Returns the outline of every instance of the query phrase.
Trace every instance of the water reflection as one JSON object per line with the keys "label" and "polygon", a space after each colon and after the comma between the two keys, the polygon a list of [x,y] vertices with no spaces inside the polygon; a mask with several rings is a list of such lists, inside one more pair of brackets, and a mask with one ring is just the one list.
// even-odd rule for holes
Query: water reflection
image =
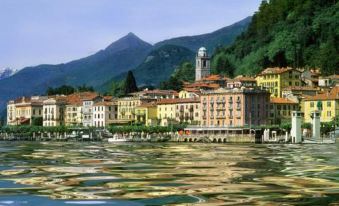
{"label": "water reflection", "polygon": [[55,204],[96,204],[100,205],[113,204],[116,200],[122,205],[162,205],[166,204],[185,205],[295,205],[306,205],[339,204],[339,145],[237,145],[215,144],[139,144],[63,143],[53,142],[43,143],[22,142],[0,143],[0,156],[2,163],[0,170],[0,201],[13,201],[17,198],[29,196],[32,201],[25,204],[34,205],[35,200],[41,198],[50,205]]}

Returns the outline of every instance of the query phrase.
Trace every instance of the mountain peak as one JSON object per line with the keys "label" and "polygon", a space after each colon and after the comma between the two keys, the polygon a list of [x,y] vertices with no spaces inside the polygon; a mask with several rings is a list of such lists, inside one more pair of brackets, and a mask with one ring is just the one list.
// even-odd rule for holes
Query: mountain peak
{"label": "mountain peak", "polygon": [[127,49],[145,47],[152,47],[150,44],[144,41],[137,36],[132,32],[129,32],[129,33],[111,44],[104,50],[111,52],[115,52]]}

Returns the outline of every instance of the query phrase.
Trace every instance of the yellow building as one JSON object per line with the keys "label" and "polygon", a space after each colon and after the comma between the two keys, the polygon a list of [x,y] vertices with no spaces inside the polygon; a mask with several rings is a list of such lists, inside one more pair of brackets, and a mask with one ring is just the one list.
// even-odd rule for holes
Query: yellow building
{"label": "yellow building", "polygon": [[200,120],[200,99],[192,98],[186,98],[182,99],[164,99],[157,102],[157,115],[161,126],[167,126],[172,123],[181,123],[185,122],[191,124],[199,124]]}
{"label": "yellow building", "polygon": [[140,123],[146,125],[146,126],[157,125],[157,106],[155,102],[151,102],[149,103],[145,103],[140,105],[135,108],[135,121],[136,123]]}
{"label": "yellow building", "polygon": [[292,111],[298,111],[300,110],[299,105],[297,102],[294,102],[288,99],[275,97],[271,97],[270,100],[270,120],[271,124],[280,124],[286,122],[290,122],[291,120],[291,115]]}
{"label": "yellow building", "polygon": [[42,118],[43,100],[47,99],[47,97],[33,96],[31,97],[21,97],[13,101],[14,100],[8,102],[7,109],[7,124],[10,125],[42,125]]}
{"label": "yellow building", "polygon": [[258,74],[256,78],[257,82],[257,85],[267,89],[271,93],[271,97],[282,97],[282,92],[283,88],[289,87],[292,86],[300,86],[302,85],[301,76],[301,72],[295,69],[291,68],[287,67],[289,68],[268,68],[263,71],[259,74]]}
{"label": "yellow building", "polygon": [[120,98],[117,100],[118,104],[118,120],[123,121],[129,122],[130,121],[134,121],[135,119],[135,109],[136,107],[142,105],[140,104],[147,103],[155,100],[153,99],[138,97],[123,97],[125,98]]}
{"label": "yellow building", "polygon": [[323,122],[329,122],[333,120],[337,115],[338,118],[339,114],[339,86],[336,86],[331,90],[327,92],[313,96],[305,98],[303,102],[303,112],[305,113],[304,118],[305,116],[305,122],[311,122],[311,112],[316,111],[320,111],[321,113],[320,121]]}

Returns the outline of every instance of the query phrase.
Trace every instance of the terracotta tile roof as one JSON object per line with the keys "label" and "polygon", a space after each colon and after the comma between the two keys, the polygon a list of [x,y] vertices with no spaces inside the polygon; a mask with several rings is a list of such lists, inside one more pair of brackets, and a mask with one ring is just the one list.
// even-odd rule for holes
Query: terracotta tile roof
{"label": "terracotta tile roof", "polygon": [[296,102],[294,102],[288,99],[275,97],[271,97],[270,99],[270,103],[273,104],[299,104]]}
{"label": "terracotta tile roof", "polygon": [[335,87],[329,91],[327,92],[322,93],[317,95],[305,98],[305,101],[309,101],[326,100],[339,100],[339,86],[337,86]]}
{"label": "terracotta tile roof", "polygon": [[105,96],[103,97],[104,101],[109,101],[113,100],[113,96]]}
{"label": "terracotta tile roof", "polygon": [[208,83],[200,82],[196,82],[188,85],[185,85],[185,89],[190,88],[198,89],[203,88],[215,89],[220,88],[220,85],[215,83]]}
{"label": "terracotta tile roof", "polygon": [[198,89],[194,88],[183,88],[184,91],[195,93],[199,93],[198,94],[202,92]]}
{"label": "terracotta tile roof", "polygon": [[290,67],[282,68],[276,67],[274,68],[268,68],[264,69],[261,73],[258,74],[258,76],[269,74],[280,74],[293,70],[299,72],[301,71],[294,69]]}
{"label": "terracotta tile roof", "polygon": [[306,91],[318,91],[319,89],[319,88],[307,86],[290,86],[285,88],[282,90],[287,91],[291,90]]}
{"label": "terracotta tile roof", "polygon": [[97,102],[93,105],[96,106],[111,106],[115,105],[115,102],[109,101],[100,101],[102,102]]}
{"label": "terracotta tile roof", "polygon": [[16,103],[30,103],[31,101],[31,97],[20,97],[16,99],[15,98],[14,103],[18,104]]}
{"label": "terracotta tile roof", "polygon": [[178,96],[178,92],[174,90],[164,90],[157,89],[153,90],[146,90],[133,93],[130,94],[138,95],[136,94],[142,95],[146,95],[150,94],[157,95],[171,95]]}
{"label": "terracotta tile roof", "polygon": [[157,102],[158,105],[167,104],[172,104],[187,103],[199,103],[200,101],[200,99],[194,98],[179,98],[175,99],[162,99],[158,101]]}
{"label": "terracotta tile roof", "polygon": [[216,81],[223,80],[223,77],[219,75],[210,75],[208,76],[203,78],[199,81]]}
{"label": "terracotta tile roof", "polygon": [[78,106],[82,105],[83,100],[90,100],[95,98],[99,95],[93,92],[82,92],[80,93],[75,93],[67,96],[67,104],[74,105],[80,105]]}
{"label": "terracotta tile roof", "polygon": [[244,81],[248,82],[250,81],[251,82],[256,82],[256,79],[254,78],[240,75],[240,76],[235,77],[234,79],[230,79],[229,82],[237,82],[235,81],[246,82]]}
{"label": "terracotta tile roof", "polygon": [[152,107],[156,107],[157,103],[158,102],[144,102],[146,103],[142,103],[142,104],[136,107],[141,108],[146,107],[147,108]]}

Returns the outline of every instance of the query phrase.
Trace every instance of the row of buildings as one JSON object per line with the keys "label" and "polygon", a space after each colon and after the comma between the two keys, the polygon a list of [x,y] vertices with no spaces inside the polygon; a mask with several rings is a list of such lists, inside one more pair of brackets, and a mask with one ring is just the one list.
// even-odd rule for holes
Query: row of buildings
{"label": "row of buildings", "polygon": [[334,75],[327,77],[321,77],[319,70],[301,70],[290,68],[267,68],[255,77],[239,76],[233,79],[223,76],[210,74],[210,59],[205,48],[200,48],[197,54],[196,61],[196,81],[192,83],[185,82],[183,90],[179,92],[168,90],[146,90],[130,94],[122,98],[114,98],[110,96],[102,96],[93,92],[76,93],[71,95],[22,97],[8,102],[7,109],[7,125],[19,125],[28,124],[32,125],[55,126],[61,125],[72,126],[84,126],[105,127],[112,124],[128,124],[133,122],[148,125],[158,125],[165,126],[183,122],[202,127],[247,127],[270,124],[280,124],[286,121],[290,121],[292,111],[299,110],[305,112],[305,122],[311,122],[310,116],[311,112],[316,110],[321,111],[321,122],[333,121],[334,117],[339,116],[339,75]]}

